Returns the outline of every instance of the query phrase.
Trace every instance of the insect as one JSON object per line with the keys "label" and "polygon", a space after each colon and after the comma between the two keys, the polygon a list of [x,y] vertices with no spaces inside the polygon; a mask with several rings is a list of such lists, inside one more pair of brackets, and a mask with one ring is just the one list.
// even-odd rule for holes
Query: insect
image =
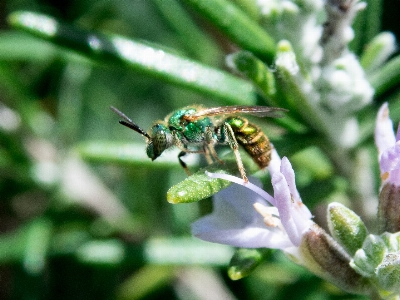
{"label": "insect", "polygon": [[286,109],[263,106],[224,106],[209,108],[204,108],[200,106],[189,106],[173,112],[165,117],[164,121],[156,121],[147,133],[124,114],[114,107],[110,108],[123,119],[119,123],[137,132],[145,137],[147,141],[146,153],[150,159],[154,160],[161,155],[163,151],[173,146],[178,147],[181,151],[177,157],[181,165],[190,176],[190,173],[182,157],[188,153],[199,153],[204,154],[208,163],[213,163],[212,157],[219,162],[223,162],[219,159],[214,147],[216,144],[228,145],[233,150],[241,176],[246,183],[248,181],[239,151],[239,144],[243,146],[245,150],[252,158],[257,165],[262,169],[268,166],[271,159],[271,152],[272,148],[268,138],[259,127],[251,123],[245,118],[237,115],[240,114],[247,114],[259,117],[282,117],[281,113],[287,111]]}

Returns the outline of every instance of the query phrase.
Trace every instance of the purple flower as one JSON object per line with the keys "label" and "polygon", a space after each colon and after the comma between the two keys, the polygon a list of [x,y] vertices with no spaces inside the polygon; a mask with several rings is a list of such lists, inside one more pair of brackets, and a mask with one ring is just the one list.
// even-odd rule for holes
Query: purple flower
{"label": "purple flower", "polygon": [[[315,274],[336,284],[347,291],[358,293],[365,293],[366,288],[362,276],[355,272],[350,266],[350,258],[342,247],[320,227],[311,220],[312,216],[308,209],[301,200],[295,184],[295,175],[289,160],[285,157],[281,160],[274,150],[270,165],[268,169],[271,174],[274,193],[274,198],[257,185],[250,182],[245,183],[243,179],[224,174],[207,174],[211,177],[228,180],[238,184],[216,194],[214,198],[214,209],[213,213],[200,219],[192,224],[192,232],[196,237],[208,241],[246,248],[273,248],[282,250],[292,261],[305,267]],[[256,182],[254,178],[250,180]]]}
{"label": "purple flower", "polygon": [[400,131],[398,130],[396,137],[393,128],[393,123],[389,116],[388,104],[384,103],[379,110],[377,118],[375,133],[375,140],[378,150],[378,155],[381,177],[383,187],[388,182],[400,187]]}
{"label": "purple flower", "polygon": [[213,213],[198,220],[192,226],[192,233],[197,237],[207,241],[248,248],[272,248],[281,249],[298,257],[297,249],[300,245],[304,233],[315,223],[311,220],[312,216],[309,210],[302,202],[296,188],[294,172],[290,163],[286,156],[281,161],[275,151],[269,168],[271,174],[274,193],[274,198],[259,187],[260,183],[256,179],[252,179],[256,184],[250,182],[246,183],[240,178],[229,175],[208,173],[210,177],[228,180],[238,184],[216,194],[213,199],[214,209]]}
{"label": "purple flower", "polygon": [[393,128],[393,124],[389,116],[388,104],[384,102],[378,113],[375,132],[375,140],[378,150],[378,156],[380,168],[380,175],[382,180],[379,197],[378,214],[378,223],[380,232],[389,232],[394,233],[400,231],[400,132],[398,131],[396,137]]}

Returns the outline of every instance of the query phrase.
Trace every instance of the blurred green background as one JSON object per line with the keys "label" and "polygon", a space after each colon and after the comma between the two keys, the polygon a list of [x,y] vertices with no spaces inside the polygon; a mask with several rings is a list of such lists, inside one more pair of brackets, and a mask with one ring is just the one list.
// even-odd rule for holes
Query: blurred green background
{"label": "blurred green background", "polygon": [[[166,153],[164,158],[153,162],[145,156],[144,137],[117,124],[119,119],[109,108],[110,104],[117,107],[146,130],[152,123],[178,108],[195,103],[210,106],[242,104],[230,96],[213,95],[212,87],[209,91],[142,67],[131,67],[101,56],[86,55],[56,44],[10,27],[6,17],[13,11],[27,10],[53,17],[61,22],[84,30],[122,36],[226,72],[225,55],[238,49],[237,45],[185,1],[168,0],[65,1],[1,0],[0,5],[0,294],[0,299],[302,299],[363,299],[362,297],[349,295],[290,262],[277,251],[265,252],[266,261],[248,277],[232,282],[225,273],[234,250],[228,247],[206,243],[190,237],[190,223],[211,209],[210,200],[190,204],[172,205],[165,200],[169,188],[186,178],[173,151]],[[397,15],[400,1],[369,1],[379,19],[371,18],[367,9],[358,16],[355,27],[359,32],[370,30],[370,37],[382,30],[388,30],[400,35]],[[236,0],[236,4],[250,15],[255,8],[252,0]],[[358,54],[369,40],[364,34],[352,44]],[[256,102],[255,91],[250,91],[247,98],[240,98],[245,103]],[[272,126],[269,133],[274,139],[281,131]],[[281,156],[290,154],[290,146],[281,150]],[[78,32],[71,31],[69,35],[79,40]],[[196,163],[188,163],[193,169]]]}

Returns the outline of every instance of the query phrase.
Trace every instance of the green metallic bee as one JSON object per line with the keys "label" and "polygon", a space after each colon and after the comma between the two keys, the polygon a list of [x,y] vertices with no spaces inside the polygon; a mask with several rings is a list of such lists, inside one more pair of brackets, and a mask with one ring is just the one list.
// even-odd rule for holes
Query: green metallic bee
{"label": "green metallic bee", "polygon": [[190,176],[190,173],[186,165],[181,158],[188,153],[199,153],[204,154],[208,163],[212,163],[212,157],[219,162],[223,162],[218,157],[214,148],[215,144],[229,145],[234,152],[240,174],[244,181],[248,181],[239,151],[239,144],[243,146],[245,150],[253,159],[256,164],[262,169],[268,166],[271,159],[271,152],[272,148],[268,138],[259,127],[251,123],[246,119],[236,114],[248,114],[259,117],[282,117],[281,113],[286,111],[286,109],[262,106],[225,106],[209,108],[204,108],[200,106],[189,106],[173,112],[166,117],[163,121],[156,121],[147,134],[144,130],[143,130],[124,114],[114,107],[110,108],[119,115],[122,119],[119,123],[143,135],[147,140],[146,152],[149,158],[154,160],[161,155],[163,151],[173,146],[178,147],[181,151],[177,157],[181,165]]}

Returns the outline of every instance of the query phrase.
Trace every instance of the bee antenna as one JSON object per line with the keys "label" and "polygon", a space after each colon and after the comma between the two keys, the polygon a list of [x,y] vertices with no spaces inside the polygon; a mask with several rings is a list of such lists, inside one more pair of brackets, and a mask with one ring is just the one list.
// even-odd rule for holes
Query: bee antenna
{"label": "bee antenna", "polygon": [[142,129],[137,125],[132,122],[127,122],[123,120],[120,120],[119,123],[139,133],[147,138],[151,140],[151,137]]}
{"label": "bee antenna", "polygon": [[114,111],[117,114],[125,120],[120,120],[119,123],[137,132],[150,140],[151,140],[151,138],[149,134],[147,133],[137,125],[129,118],[115,107],[111,106],[110,109]]}

